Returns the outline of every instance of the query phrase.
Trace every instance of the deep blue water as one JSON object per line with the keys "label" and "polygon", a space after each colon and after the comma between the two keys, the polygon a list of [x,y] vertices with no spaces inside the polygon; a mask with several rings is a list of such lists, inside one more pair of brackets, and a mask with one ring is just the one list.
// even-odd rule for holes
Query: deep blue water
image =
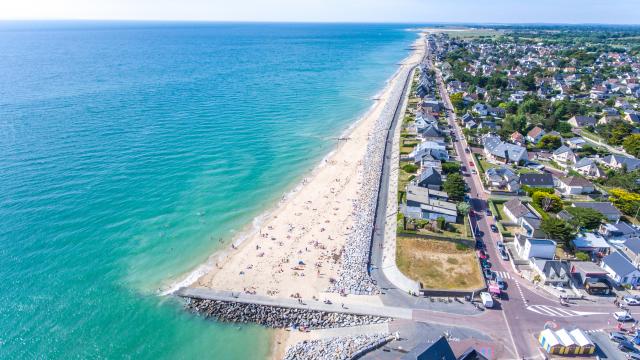
{"label": "deep blue water", "polygon": [[397,25],[346,25],[87,22],[0,23],[0,280],[0,358],[258,358],[267,354],[269,343],[266,330],[253,326],[232,326],[205,321],[183,311],[178,301],[157,296],[156,289],[200,263],[220,245],[219,238],[226,240],[272,203],[333,147],[335,137],[370,106],[370,98],[381,89],[416,36]]}

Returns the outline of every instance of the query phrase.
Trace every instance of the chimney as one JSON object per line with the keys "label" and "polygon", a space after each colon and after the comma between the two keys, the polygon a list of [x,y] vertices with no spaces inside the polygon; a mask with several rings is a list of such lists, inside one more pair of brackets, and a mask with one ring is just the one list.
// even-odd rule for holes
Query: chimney
{"label": "chimney", "polygon": [[509,162],[509,153],[507,149],[506,148],[504,153],[505,157],[505,164],[508,164]]}

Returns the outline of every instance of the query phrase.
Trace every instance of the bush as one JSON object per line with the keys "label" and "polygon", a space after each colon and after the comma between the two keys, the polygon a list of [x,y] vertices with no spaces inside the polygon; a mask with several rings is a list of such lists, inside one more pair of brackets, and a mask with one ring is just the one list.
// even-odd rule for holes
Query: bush
{"label": "bush", "polygon": [[589,261],[591,260],[589,255],[585,252],[579,251],[575,253],[575,255],[576,259],[582,261]]}
{"label": "bush", "polygon": [[541,192],[549,194],[552,194],[556,191],[552,188],[541,188],[531,187],[524,185],[523,187],[522,185],[522,190],[526,192],[528,196],[532,196],[535,192]]}
{"label": "bush", "polygon": [[544,192],[538,191],[533,193],[532,197],[533,201],[537,206],[541,207],[544,211],[556,213],[563,209],[563,204],[561,198],[555,194],[551,194]]}
{"label": "bush", "polygon": [[446,222],[445,218],[441,217],[438,217],[437,220],[438,228],[441,230],[445,230],[446,228]]}
{"label": "bush", "polygon": [[465,251],[469,249],[470,248],[466,245],[461,243],[456,243],[456,249],[459,251]]}
{"label": "bush", "polygon": [[418,166],[413,164],[406,164],[402,166],[402,170],[408,173],[414,173],[418,170]]}

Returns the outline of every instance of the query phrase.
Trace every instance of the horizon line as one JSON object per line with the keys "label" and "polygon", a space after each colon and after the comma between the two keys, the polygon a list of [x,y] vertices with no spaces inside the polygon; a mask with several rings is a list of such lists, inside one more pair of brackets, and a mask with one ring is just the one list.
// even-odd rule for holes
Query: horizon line
{"label": "horizon line", "polygon": [[431,25],[496,26],[520,26],[527,25],[550,26],[621,26],[640,27],[640,23],[608,23],[586,22],[480,22],[445,22],[441,21],[429,22],[397,22],[375,21],[306,21],[284,20],[219,20],[197,19],[139,19],[83,18],[0,18],[0,23],[7,22],[145,22],[150,23],[154,22],[177,23],[219,23],[276,24],[366,24],[428,26]]}

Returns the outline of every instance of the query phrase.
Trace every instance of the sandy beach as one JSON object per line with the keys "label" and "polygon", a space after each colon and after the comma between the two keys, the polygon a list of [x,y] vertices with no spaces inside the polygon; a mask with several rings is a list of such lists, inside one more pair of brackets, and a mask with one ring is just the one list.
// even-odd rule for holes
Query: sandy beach
{"label": "sandy beach", "polygon": [[[377,195],[376,171],[379,178],[384,142],[383,138],[391,121],[399,95],[402,91],[409,71],[422,60],[424,52],[424,42],[422,34],[414,45],[414,50],[400,65],[399,69],[380,93],[369,111],[351,127],[349,131],[341,137],[335,150],[304,178],[296,190],[285,196],[269,214],[258,230],[235,240],[230,249],[213,256],[211,262],[202,275],[191,286],[264,295],[283,298],[298,297],[305,301],[332,299],[343,302],[360,301],[369,303],[380,301],[376,296],[353,295],[346,299],[335,292],[337,284],[333,284],[333,293],[328,292],[333,283],[349,283],[349,279],[366,275],[366,259],[357,259],[361,250],[368,254],[368,239],[372,225],[371,218]],[[360,292],[340,291],[355,294]],[[282,350],[274,352],[280,354]]]}

